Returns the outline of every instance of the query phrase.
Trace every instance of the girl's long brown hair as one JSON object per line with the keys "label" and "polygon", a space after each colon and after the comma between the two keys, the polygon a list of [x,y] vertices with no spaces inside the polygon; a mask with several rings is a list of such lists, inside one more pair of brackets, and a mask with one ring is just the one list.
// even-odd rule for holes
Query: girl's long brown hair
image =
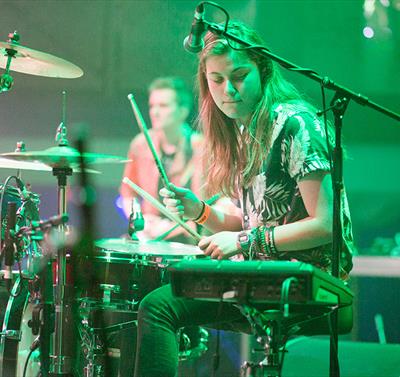
{"label": "girl's long brown hair", "polygon": [[[200,54],[198,70],[199,100],[199,114],[198,121],[204,133],[206,142],[204,157],[208,172],[207,179],[207,190],[210,195],[221,191],[228,196],[233,197],[237,196],[237,188],[241,186],[247,187],[260,170],[261,164],[266,155],[272,132],[272,109],[275,104],[291,101],[302,101],[301,96],[295,87],[283,78],[276,64],[269,57],[264,57],[252,50],[244,50],[237,53],[244,54],[257,65],[259,71],[263,94],[253,113],[248,128],[248,132],[241,134],[238,126],[234,120],[227,117],[215,104],[210,93],[206,77],[206,61],[208,57],[227,54],[231,49],[225,40],[215,34],[208,32],[205,37],[205,47]],[[229,32],[253,44],[264,45],[263,41],[255,31],[238,22],[231,22],[228,28]],[[237,48],[239,44],[232,44]]]}

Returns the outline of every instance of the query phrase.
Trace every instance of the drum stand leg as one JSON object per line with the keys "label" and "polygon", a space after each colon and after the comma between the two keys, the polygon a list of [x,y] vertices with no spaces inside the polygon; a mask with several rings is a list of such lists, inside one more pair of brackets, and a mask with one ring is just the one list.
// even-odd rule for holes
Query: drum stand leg
{"label": "drum stand leg", "polygon": [[240,309],[244,315],[245,315],[251,326],[258,343],[264,347],[258,351],[264,351],[265,357],[261,362],[257,363],[245,361],[241,368],[241,377],[281,377],[281,373],[283,360],[285,342],[281,333],[282,325],[282,312],[278,310],[270,310],[263,312],[261,312],[249,306],[243,305]]}
{"label": "drum stand leg", "polygon": [[87,319],[82,319],[82,320],[78,327],[81,342],[82,342],[82,352],[84,360],[83,371],[83,377],[105,377],[105,358],[106,356],[105,351],[105,347],[100,334],[92,329],[89,325]]}
{"label": "drum stand leg", "polygon": [[[82,346],[83,366],[82,364],[83,377],[108,377],[112,372],[110,369],[110,365],[107,364],[107,351],[106,344],[104,340],[106,335],[109,333],[121,332],[123,330],[131,329],[137,327],[137,321],[135,320],[118,323],[114,325],[106,326],[100,328],[91,326],[90,323],[89,315],[81,314],[80,324],[78,326],[79,335]],[[131,359],[129,359],[126,364],[122,365],[118,375],[121,376],[130,375],[132,370]],[[126,346],[131,346],[133,342],[129,338],[129,342]],[[128,360],[128,357],[132,358],[132,352],[124,359]],[[121,346],[121,360],[123,355],[123,351]]]}
{"label": "drum stand leg", "polygon": [[52,315],[52,306],[53,308],[51,287],[52,281],[52,266],[51,261],[47,261],[46,267],[41,273],[40,284],[43,289],[41,297],[42,319],[40,326],[40,350],[41,372],[41,377],[48,377],[48,374],[50,366],[49,362],[50,346],[50,340],[54,327],[54,321]]}

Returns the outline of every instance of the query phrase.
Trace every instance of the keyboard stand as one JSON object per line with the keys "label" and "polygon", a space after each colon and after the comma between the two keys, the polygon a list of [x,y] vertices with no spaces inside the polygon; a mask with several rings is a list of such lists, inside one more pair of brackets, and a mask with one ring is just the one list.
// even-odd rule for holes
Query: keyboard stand
{"label": "keyboard stand", "polygon": [[251,306],[245,305],[239,305],[239,308],[250,324],[252,331],[255,336],[257,341],[263,348],[256,351],[264,351],[265,357],[260,363],[245,361],[241,368],[241,377],[280,377],[282,368],[286,337],[282,332],[282,325],[283,313],[279,310],[270,310],[261,312]]}

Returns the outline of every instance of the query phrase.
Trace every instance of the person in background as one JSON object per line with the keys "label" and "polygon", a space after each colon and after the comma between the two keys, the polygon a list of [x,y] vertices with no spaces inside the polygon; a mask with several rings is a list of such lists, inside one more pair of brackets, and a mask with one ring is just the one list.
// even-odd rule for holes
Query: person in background
{"label": "person in background", "polygon": [[[201,165],[202,136],[193,130],[187,122],[192,110],[193,103],[192,94],[182,79],[178,77],[161,77],[154,80],[149,87],[149,114],[152,128],[148,131],[165,170],[169,180],[176,185],[188,187],[197,195],[201,195],[203,178]],[[162,186],[161,178],[152,154],[144,136],[141,132],[132,141],[129,148],[128,157],[131,161],[126,164],[123,175],[127,177],[154,197],[158,199],[158,191]],[[149,202],[141,201],[141,207],[145,222],[145,229],[140,235],[141,239],[154,239],[176,225],[164,217]],[[124,212],[128,219],[132,210],[132,199],[137,195],[127,184],[121,183],[120,192]],[[178,228],[169,235],[168,239],[183,242],[191,242],[183,228]]]}
{"label": "person in background", "polygon": [[[165,206],[173,213],[191,219],[207,228],[212,234],[201,239],[198,245],[206,255],[214,259],[227,259],[232,257],[246,259],[299,261],[310,263],[327,272],[331,270],[332,230],[332,183],[329,151],[327,146],[329,138],[322,122],[315,114],[315,108],[303,98],[293,85],[284,79],[277,66],[270,58],[262,56],[252,49],[243,49],[240,44],[228,41],[221,36],[206,32],[204,49],[200,52],[197,78],[200,91],[199,117],[204,134],[208,194],[220,193],[240,201],[241,215],[227,214],[207,204],[188,187],[174,186],[160,190]],[[176,333],[180,327],[191,325],[207,325],[223,328],[238,321],[245,321],[239,309],[234,304],[178,298],[174,296],[169,284],[148,293],[139,305],[135,377],[175,377],[178,367]],[[353,242],[350,217],[344,190],[343,192],[343,226],[340,274],[344,279],[352,268]],[[256,32],[239,22],[230,22],[227,31],[255,45],[265,45]]]}

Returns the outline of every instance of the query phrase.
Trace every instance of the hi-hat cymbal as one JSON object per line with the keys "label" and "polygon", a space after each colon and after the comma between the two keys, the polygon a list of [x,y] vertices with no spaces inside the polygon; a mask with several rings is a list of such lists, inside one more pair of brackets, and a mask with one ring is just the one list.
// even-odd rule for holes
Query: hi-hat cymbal
{"label": "hi-hat cymbal", "polygon": [[[2,158],[0,158],[0,169],[26,170],[39,171],[52,171],[52,167],[39,162],[19,161]],[[85,173],[101,174],[99,171],[92,169],[85,169]],[[73,170],[74,173],[80,173],[81,169],[78,167],[74,167]]]}
{"label": "hi-hat cymbal", "polygon": [[[53,167],[79,167],[81,155],[78,150],[68,146],[55,146],[42,151],[17,152],[0,154],[0,156],[9,159],[19,161],[24,161],[40,163]],[[83,153],[83,159],[85,164],[102,163],[122,163],[127,161],[124,157],[94,153]]]}
{"label": "hi-hat cymbal", "polygon": [[43,52],[38,51],[13,43],[0,41],[0,68],[5,68],[7,63],[7,54],[6,49],[10,49],[17,52],[11,60],[10,70],[23,73],[40,76],[60,78],[77,78],[83,75],[83,71],[77,66],[65,60]]}

